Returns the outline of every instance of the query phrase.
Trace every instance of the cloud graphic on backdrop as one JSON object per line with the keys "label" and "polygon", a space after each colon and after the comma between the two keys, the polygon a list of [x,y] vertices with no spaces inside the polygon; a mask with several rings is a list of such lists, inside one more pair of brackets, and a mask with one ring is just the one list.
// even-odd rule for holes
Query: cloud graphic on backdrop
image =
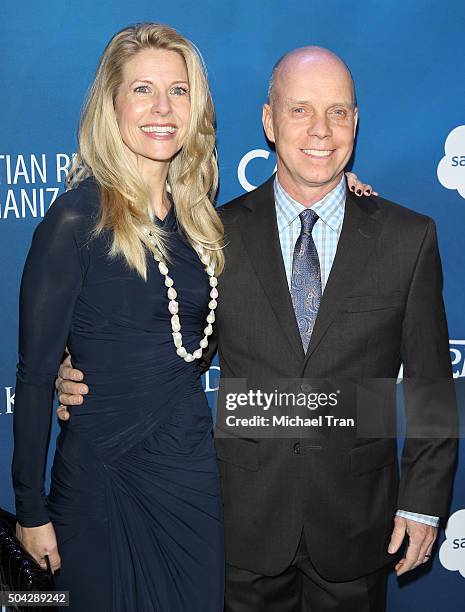
{"label": "cloud graphic on backdrop", "polygon": [[441,160],[438,166],[437,171],[438,179],[443,186],[449,189],[456,189],[461,196],[465,199],[465,126],[458,126],[449,133],[445,143],[445,155]]}
{"label": "cloud graphic on backdrop", "polygon": [[451,571],[458,571],[465,579],[465,508],[452,514],[448,521],[445,532],[446,538],[441,547],[439,553],[439,559],[444,568]]}

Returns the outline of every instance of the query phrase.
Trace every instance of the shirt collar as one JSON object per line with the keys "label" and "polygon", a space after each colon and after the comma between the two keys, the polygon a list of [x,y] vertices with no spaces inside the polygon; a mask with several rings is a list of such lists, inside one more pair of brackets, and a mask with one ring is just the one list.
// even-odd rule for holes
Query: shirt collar
{"label": "shirt collar", "polygon": [[[346,194],[346,187],[344,175],[343,175],[338,185],[323,198],[314,204],[312,208],[318,215],[321,220],[332,230],[337,233],[340,231],[344,215]],[[285,191],[276,175],[274,183],[274,190],[278,229],[279,234],[290,225],[307,207],[296,201]]]}

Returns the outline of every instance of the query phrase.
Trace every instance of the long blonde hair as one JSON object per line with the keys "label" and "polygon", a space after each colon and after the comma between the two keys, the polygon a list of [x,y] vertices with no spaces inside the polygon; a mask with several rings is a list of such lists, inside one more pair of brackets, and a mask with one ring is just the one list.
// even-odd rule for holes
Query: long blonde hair
{"label": "long blonde hair", "polygon": [[143,278],[147,279],[147,264],[145,247],[154,253],[154,248],[143,229],[149,227],[157,242],[157,247],[167,260],[169,256],[165,232],[151,221],[148,189],[142,177],[126,152],[117,122],[114,105],[117,92],[122,80],[122,70],[125,63],[143,49],[161,49],[174,51],[184,59],[187,70],[191,102],[189,124],[183,147],[170,163],[167,180],[175,208],[178,222],[190,243],[202,245],[210,256],[210,262],[218,275],[224,267],[223,242],[223,227],[213,203],[218,184],[218,172],[215,145],[214,110],[203,61],[195,46],[171,27],[155,23],[143,23],[125,28],[112,37],[102,56],[96,74],[83,108],[79,127],[78,148],[68,175],[68,187],[73,187],[92,174],[100,187],[101,214],[95,230],[96,235],[108,228],[114,233],[110,252],[112,256],[122,255]]}

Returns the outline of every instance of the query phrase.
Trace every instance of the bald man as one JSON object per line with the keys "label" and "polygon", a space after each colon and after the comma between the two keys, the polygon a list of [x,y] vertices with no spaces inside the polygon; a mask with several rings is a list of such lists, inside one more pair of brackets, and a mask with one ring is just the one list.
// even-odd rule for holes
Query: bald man
{"label": "bald man", "polygon": [[[396,378],[401,362],[406,376],[451,380],[447,327],[441,293],[441,269],[434,224],[431,219],[372,195],[357,200],[345,185],[344,170],[352,153],[358,117],[354,86],[348,67],[329,50],[307,46],[287,54],[275,65],[270,82],[269,99],[263,108],[263,125],[267,138],[276,145],[277,173],[260,187],[221,208],[226,234],[226,268],[220,280],[216,332],[223,379],[247,379],[251,388],[263,379]],[[407,439],[404,445],[401,480],[399,485],[395,438],[344,437],[331,430],[311,438],[272,438],[219,434],[216,443],[224,496],[226,563],[225,612],[383,612],[388,568],[395,564],[398,576],[430,560],[439,517],[446,516],[456,452],[454,401],[448,401],[437,411],[434,406],[423,406],[450,435],[450,439]],[[62,379],[81,375],[62,366]],[[213,342],[203,364],[205,370],[216,348]],[[77,391],[59,379],[58,387],[62,392]],[[401,559],[398,553],[405,537],[407,548]],[[61,393],[62,402],[72,404],[74,400]]]}

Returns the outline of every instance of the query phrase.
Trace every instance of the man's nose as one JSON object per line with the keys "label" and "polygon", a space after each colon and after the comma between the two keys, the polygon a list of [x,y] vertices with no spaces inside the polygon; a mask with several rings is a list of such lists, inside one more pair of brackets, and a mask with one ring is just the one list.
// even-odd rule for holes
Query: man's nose
{"label": "man's nose", "polygon": [[332,135],[332,131],[330,123],[328,118],[325,114],[321,114],[313,117],[311,122],[308,127],[307,132],[309,136],[316,136],[319,138],[323,138],[328,137]]}

